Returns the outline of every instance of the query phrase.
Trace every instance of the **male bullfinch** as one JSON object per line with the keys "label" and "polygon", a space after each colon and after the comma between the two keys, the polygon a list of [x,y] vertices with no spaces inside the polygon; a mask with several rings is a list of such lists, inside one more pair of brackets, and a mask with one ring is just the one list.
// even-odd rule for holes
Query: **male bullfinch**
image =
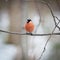
{"label": "male bullfinch", "polygon": [[27,21],[25,25],[25,29],[27,33],[28,31],[31,35],[34,29],[34,25],[31,19],[27,19]]}

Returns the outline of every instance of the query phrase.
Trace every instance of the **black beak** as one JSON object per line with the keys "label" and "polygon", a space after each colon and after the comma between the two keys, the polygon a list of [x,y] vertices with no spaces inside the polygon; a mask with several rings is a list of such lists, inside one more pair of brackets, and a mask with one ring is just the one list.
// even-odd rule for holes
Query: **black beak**
{"label": "black beak", "polygon": [[27,19],[27,23],[29,23],[31,20],[32,19]]}

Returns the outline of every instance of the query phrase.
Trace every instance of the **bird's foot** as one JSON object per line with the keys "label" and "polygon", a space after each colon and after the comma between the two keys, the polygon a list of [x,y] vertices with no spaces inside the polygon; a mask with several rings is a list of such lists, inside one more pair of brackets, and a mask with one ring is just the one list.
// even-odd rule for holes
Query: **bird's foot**
{"label": "bird's foot", "polygon": [[30,33],[28,34],[32,35],[32,33]]}
{"label": "bird's foot", "polygon": [[28,35],[32,35],[32,33],[25,33]]}

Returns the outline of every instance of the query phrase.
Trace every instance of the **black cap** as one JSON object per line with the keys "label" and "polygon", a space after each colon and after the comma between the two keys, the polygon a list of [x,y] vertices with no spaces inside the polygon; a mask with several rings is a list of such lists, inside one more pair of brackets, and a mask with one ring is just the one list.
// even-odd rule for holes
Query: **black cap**
{"label": "black cap", "polygon": [[27,23],[29,23],[31,20],[32,19],[27,19]]}

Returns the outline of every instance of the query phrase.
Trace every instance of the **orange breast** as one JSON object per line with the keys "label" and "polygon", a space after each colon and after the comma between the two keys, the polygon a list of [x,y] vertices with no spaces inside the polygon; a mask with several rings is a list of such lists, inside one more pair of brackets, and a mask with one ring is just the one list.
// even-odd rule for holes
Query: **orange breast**
{"label": "orange breast", "polygon": [[31,22],[27,23],[26,22],[25,28],[27,32],[33,32],[34,28],[34,24]]}

